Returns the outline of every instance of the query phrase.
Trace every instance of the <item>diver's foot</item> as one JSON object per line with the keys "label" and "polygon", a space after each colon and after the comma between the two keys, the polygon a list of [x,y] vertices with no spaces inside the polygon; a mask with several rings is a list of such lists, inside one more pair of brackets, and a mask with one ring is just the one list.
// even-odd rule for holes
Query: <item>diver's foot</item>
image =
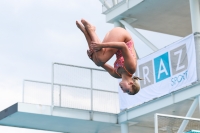
{"label": "diver's foot", "polygon": [[85,27],[88,32],[95,32],[96,28],[96,27],[90,24],[90,23],[83,19],[81,19],[81,22]]}
{"label": "diver's foot", "polygon": [[86,29],[85,28],[80,22],[76,21],[76,24],[79,29],[85,34],[87,33]]}

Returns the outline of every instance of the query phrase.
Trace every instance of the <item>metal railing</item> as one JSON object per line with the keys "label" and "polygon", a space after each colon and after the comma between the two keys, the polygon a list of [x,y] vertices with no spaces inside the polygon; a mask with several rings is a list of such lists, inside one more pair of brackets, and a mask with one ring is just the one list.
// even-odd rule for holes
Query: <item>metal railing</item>
{"label": "metal railing", "polygon": [[50,105],[52,106],[52,112],[54,106],[74,108],[88,110],[92,111],[90,112],[96,111],[114,113],[119,113],[119,107],[118,90],[117,83],[116,79],[112,78],[106,71],[99,69],[90,68],[58,63],[52,63],[52,82],[45,82],[30,80],[24,80],[23,85],[23,102],[33,103],[37,104]]}
{"label": "metal railing", "polygon": [[154,121],[155,133],[187,133],[198,133],[200,130],[200,119],[197,118],[185,117],[173,115],[161,114],[159,114],[158,113],[154,115]]}
{"label": "metal railing", "polygon": [[[50,82],[45,82],[33,80],[24,80],[23,83],[23,87],[22,102],[38,104],[47,105],[51,105],[51,87],[52,83]],[[61,106],[61,86],[63,85],[58,84],[54,84],[54,86],[58,86],[59,88],[59,106]],[[44,102],[44,99],[48,99],[48,100]]]}
{"label": "metal railing", "polygon": [[102,11],[103,13],[110,9],[112,9],[114,7],[118,6],[123,3],[127,1],[128,0],[101,0],[102,6]]}

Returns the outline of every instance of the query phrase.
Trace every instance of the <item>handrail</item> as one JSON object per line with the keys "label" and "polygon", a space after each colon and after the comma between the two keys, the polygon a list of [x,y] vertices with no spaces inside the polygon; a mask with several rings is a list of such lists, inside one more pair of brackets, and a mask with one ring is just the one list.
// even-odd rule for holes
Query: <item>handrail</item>
{"label": "handrail", "polygon": [[[54,85],[62,86],[71,87],[83,89],[88,89],[89,90],[92,88],[78,86],[75,86],[63,84],[54,83]],[[41,81],[33,80],[24,79],[24,82],[28,81],[26,82],[32,82],[44,84],[48,84],[51,85],[51,83],[49,82],[45,82]],[[112,91],[97,89],[93,88],[93,90],[106,92],[113,93],[117,93],[119,92],[113,91]]]}
{"label": "handrail", "polygon": [[100,71],[102,71],[107,72],[105,70],[101,69],[92,68],[88,67],[79,66],[68,64],[66,64],[54,62],[53,64],[55,64],[67,66],[75,67],[79,68],[90,69]]}

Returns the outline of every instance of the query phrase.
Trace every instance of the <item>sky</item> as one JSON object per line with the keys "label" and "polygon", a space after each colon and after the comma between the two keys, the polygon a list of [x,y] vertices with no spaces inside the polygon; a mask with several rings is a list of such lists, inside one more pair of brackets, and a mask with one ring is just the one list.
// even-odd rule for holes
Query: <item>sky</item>
{"label": "sky", "polygon": [[[96,32],[100,39],[103,40],[105,34],[114,27],[113,24],[106,23],[105,15],[102,14],[102,4],[97,0],[1,0],[0,3],[0,111],[8,107],[17,102],[22,102],[22,87],[24,79],[28,79],[49,82],[51,81],[51,66],[52,62],[56,62],[75,65],[95,68],[99,68],[88,58],[86,52],[87,48],[87,44],[84,37],[75,25],[75,21],[84,18],[96,26]],[[178,40],[181,37],[179,37],[137,29],[143,35],[151,42],[159,48],[161,48]],[[144,43],[131,33],[135,44],[135,49],[141,58],[153,52],[150,48],[146,47]],[[0,126],[0,132],[3,131],[7,133],[11,133],[15,132],[20,133],[52,133],[50,132],[42,131],[9,127]],[[109,64],[113,64],[115,58],[113,57],[109,62]]]}

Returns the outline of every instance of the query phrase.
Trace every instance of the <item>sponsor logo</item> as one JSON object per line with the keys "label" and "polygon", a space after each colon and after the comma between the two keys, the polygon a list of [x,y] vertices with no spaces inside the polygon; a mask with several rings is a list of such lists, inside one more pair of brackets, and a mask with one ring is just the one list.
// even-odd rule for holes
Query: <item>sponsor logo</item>
{"label": "sponsor logo", "polygon": [[188,73],[187,69],[188,65],[188,58],[187,53],[186,44],[183,44],[183,45],[162,54],[158,56],[151,60],[139,65],[139,77],[143,77],[141,78],[145,79],[140,81],[141,88],[144,88],[155,83],[157,83],[169,78],[171,78],[171,85],[173,86],[187,79],[187,75]]}

